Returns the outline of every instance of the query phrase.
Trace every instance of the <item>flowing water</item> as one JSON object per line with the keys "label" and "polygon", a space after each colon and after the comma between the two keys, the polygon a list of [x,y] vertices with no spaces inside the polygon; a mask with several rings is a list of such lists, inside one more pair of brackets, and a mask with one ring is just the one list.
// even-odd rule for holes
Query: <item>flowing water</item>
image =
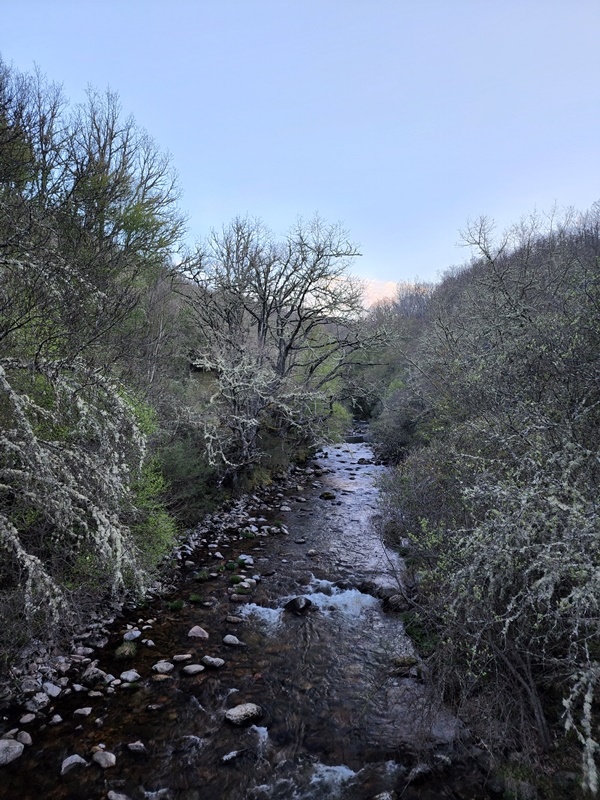
{"label": "flowing water", "polygon": [[[204,605],[187,602],[179,612],[162,599],[117,621],[109,631],[109,643],[92,655],[102,669],[116,676],[133,666],[143,678],[128,690],[118,685],[113,694],[78,691],[57,698],[45,712],[43,724],[19,725],[20,710],[4,724],[31,731],[33,743],[19,759],[0,769],[0,798],[67,800],[144,800],[256,800],[367,799],[389,791],[402,798],[484,798],[489,796],[466,767],[446,767],[463,730],[449,712],[429,706],[414,663],[418,660],[398,614],[384,612],[380,597],[397,590],[402,580],[402,561],[382,543],[377,526],[377,478],[383,467],[374,464],[367,444],[343,444],[318,455],[318,480],[310,478],[303,494],[286,489],[290,511],[281,512],[290,535],[258,537],[229,545],[224,561],[244,550],[255,562],[245,572],[259,579],[247,602],[232,603],[227,591],[229,573],[198,585],[190,564],[176,592],[186,602],[192,593],[202,593]],[[141,646],[131,663],[116,662],[113,654],[127,624],[138,626],[155,646]],[[116,755],[116,765],[104,770],[95,763],[76,767],[61,777],[62,760],[76,753],[90,763],[94,751],[103,748]],[[233,725],[225,719],[226,710],[241,703],[259,704],[263,715],[245,728]],[[225,666],[187,677],[182,671],[185,664],[198,663],[204,654],[225,659]],[[293,614],[283,606],[298,595],[312,601],[307,613]],[[176,665],[168,675],[157,675],[151,667],[163,658]],[[207,641],[188,638],[191,626],[200,624],[209,634]],[[199,568],[212,555],[206,543],[192,557]],[[234,634],[244,645],[229,647],[221,641],[226,634]],[[73,716],[74,710],[91,706],[88,717]],[[45,724],[55,713],[65,720],[57,725]],[[176,654],[191,654],[189,661],[173,661]],[[133,752],[127,744],[142,742]],[[233,613],[241,622],[226,621]]]}

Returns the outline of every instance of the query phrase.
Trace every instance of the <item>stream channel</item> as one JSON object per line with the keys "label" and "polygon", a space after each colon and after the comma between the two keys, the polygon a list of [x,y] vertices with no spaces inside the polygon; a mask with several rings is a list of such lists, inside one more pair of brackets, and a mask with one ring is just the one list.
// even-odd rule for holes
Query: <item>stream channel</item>
{"label": "stream channel", "polygon": [[[379,467],[368,444],[347,443],[319,453],[309,469],[296,471],[269,490],[203,522],[195,534],[195,545],[180,553],[181,565],[173,592],[153,598],[143,609],[130,609],[82,641],[74,657],[51,680],[63,690],[29,722],[23,722],[24,708],[15,709],[3,720],[3,730],[26,731],[33,741],[18,759],[0,768],[0,799],[21,800],[293,800],[386,798],[475,800],[496,796],[486,791],[481,772],[456,756],[463,730],[448,711],[428,707],[415,652],[399,614],[385,610],[381,597],[397,592],[403,568],[401,558],[382,544],[377,524]],[[250,703],[260,706],[261,716],[242,725],[232,724],[225,716],[229,708]],[[114,656],[128,630],[137,637],[137,653],[127,661]],[[305,613],[292,613],[283,606],[297,596],[312,601]],[[93,759],[101,751],[116,756],[116,763],[104,768]],[[83,760],[61,775],[64,759],[76,755]],[[239,593],[232,581],[251,577],[246,595]],[[236,507],[244,510],[242,530],[235,530]],[[209,638],[189,637],[192,627],[201,626]],[[140,678],[121,682],[122,672],[135,669]],[[220,666],[202,664],[205,655],[225,662]],[[243,644],[227,646],[222,638],[233,635]],[[170,665],[163,674],[152,668],[160,661]],[[189,675],[184,670],[192,665],[204,667]]]}

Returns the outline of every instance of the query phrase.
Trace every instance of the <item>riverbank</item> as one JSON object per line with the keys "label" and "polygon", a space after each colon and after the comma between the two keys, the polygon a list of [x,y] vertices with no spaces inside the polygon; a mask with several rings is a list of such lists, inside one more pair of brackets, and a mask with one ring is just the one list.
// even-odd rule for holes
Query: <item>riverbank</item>
{"label": "riverbank", "polygon": [[[331,448],[306,469],[294,469],[285,478],[205,519],[176,553],[179,568],[170,583],[142,609],[126,609],[111,625],[100,622],[44,674],[28,675],[27,700],[41,707],[10,709],[2,732],[23,748],[19,757],[2,768],[1,798],[83,800],[236,798],[371,798],[402,791],[404,798],[451,797],[492,798],[475,763],[472,743],[464,742],[462,726],[443,709],[427,707],[418,658],[398,616],[385,610],[383,600],[397,594],[402,578],[402,561],[382,544],[377,525],[378,501],[376,482],[382,470],[364,443]],[[227,715],[252,711],[242,727]],[[297,597],[306,599],[309,607],[286,609]]]}

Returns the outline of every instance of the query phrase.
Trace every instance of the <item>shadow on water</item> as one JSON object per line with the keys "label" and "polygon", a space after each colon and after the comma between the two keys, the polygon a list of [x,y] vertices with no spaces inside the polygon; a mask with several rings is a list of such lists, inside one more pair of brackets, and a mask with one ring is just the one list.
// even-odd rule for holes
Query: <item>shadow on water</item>
{"label": "shadow on water", "polygon": [[[224,537],[217,543],[223,560],[216,559],[214,544],[207,539],[197,547],[177,589],[184,606],[178,613],[162,599],[141,611],[131,612],[108,630],[109,643],[92,654],[101,669],[114,676],[134,667],[142,677],[132,685],[82,689],[57,698],[30,726],[33,743],[22,757],[0,770],[0,798],[67,800],[143,800],[243,800],[317,800],[321,798],[455,798],[488,798],[480,775],[464,766],[447,768],[465,731],[445,709],[430,707],[418,674],[418,658],[398,616],[383,611],[380,597],[397,589],[402,576],[402,560],[384,546],[372,521],[377,509],[376,480],[383,467],[374,464],[371,450],[365,442],[353,442],[320,454],[315,472],[299,473],[305,486],[287,485],[250,522],[284,520],[290,535],[256,536],[245,541]],[[257,584],[248,595],[231,598],[230,572],[223,570],[199,585],[193,571],[229,562],[243,550],[255,563],[237,571],[241,580],[254,576]],[[141,646],[131,662],[116,661],[114,654],[128,622],[155,644]],[[226,710],[243,703],[259,704],[263,714],[243,728],[225,720]],[[207,656],[225,659],[223,667],[186,675],[183,669]],[[116,756],[116,765],[105,769],[92,762],[93,752],[103,748]],[[75,753],[87,761],[61,777],[61,762]],[[300,595],[311,601],[302,613],[292,614],[284,605]],[[157,675],[152,666],[164,659],[175,665],[170,673]],[[205,640],[187,637],[193,625],[201,625],[210,636]],[[226,634],[236,636],[244,644],[229,647],[221,641]],[[18,729],[21,711],[5,722]],[[92,707],[88,716],[74,716],[75,709]],[[53,726],[47,723],[57,713],[64,721]]]}

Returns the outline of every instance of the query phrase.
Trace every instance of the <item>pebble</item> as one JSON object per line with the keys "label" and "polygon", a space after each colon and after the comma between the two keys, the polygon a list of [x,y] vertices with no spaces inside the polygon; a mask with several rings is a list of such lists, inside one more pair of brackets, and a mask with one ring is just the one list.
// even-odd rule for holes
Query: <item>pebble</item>
{"label": "pebble", "polygon": [[24,748],[24,743],[11,739],[0,739],[0,767],[13,761],[22,755]]}
{"label": "pebble", "polygon": [[181,654],[175,655],[172,657],[172,661],[177,662],[181,662],[189,660],[193,659],[192,658],[192,654],[188,653],[189,654]]}
{"label": "pebble", "polygon": [[30,746],[32,743],[32,739],[29,733],[24,731],[20,731],[16,737],[16,741],[22,743],[23,745]]}
{"label": "pebble", "polygon": [[27,724],[35,720],[36,716],[34,713],[30,713],[22,716],[19,720],[19,724]]}
{"label": "pebble", "polygon": [[50,700],[47,694],[42,692],[37,692],[32,698],[25,703],[25,709],[33,713],[34,713],[44,708],[49,704]]}
{"label": "pebble", "polygon": [[165,674],[169,673],[174,669],[174,665],[167,661],[160,661],[153,665],[152,669],[156,672],[160,674]]}
{"label": "pebble", "polygon": [[90,715],[92,711],[92,707],[81,707],[83,708],[76,709],[73,713],[74,716],[83,716],[85,717]]}
{"label": "pebble", "polygon": [[62,688],[50,682],[45,682],[42,687],[45,693],[50,697],[55,698],[61,694]]}
{"label": "pebble", "polygon": [[204,639],[208,639],[209,635],[206,630],[199,626],[194,626],[188,633],[188,637]]}
{"label": "pebble", "polygon": [[93,754],[92,759],[97,764],[104,769],[116,766],[116,757],[113,753],[106,751],[98,751]]}
{"label": "pebble", "polygon": [[60,724],[63,720],[63,718],[58,714],[56,714],[50,719],[49,724],[54,726]]}
{"label": "pebble", "polygon": [[226,618],[226,622],[233,624],[240,624],[244,622],[244,618],[233,615],[227,615]]}
{"label": "pebble", "polygon": [[187,675],[194,675],[204,671],[205,667],[199,664],[190,664],[183,667],[182,672]]}
{"label": "pebble", "polygon": [[236,636],[229,634],[224,636],[222,641],[225,645],[232,646],[242,646],[244,643],[239,640]]}
{"label": "pebble", "polygon": [[135,682],[141,679],[141,676],[136,670],[133,669],[122,672],[120,676],[120,680],[130,683]]}
{"label": "pebble", "polygon": [[77,766],[87,766],[87,762],[82,758],[78,755],[72,755],[63,760],[61,767],[61,775],[64,775],[72,769]]}
{"label": "pebble", "polygon": [[220,668],[224,666],[225,662],[223,659],[217,657],[213,657],[206,655],[201,659],[204,665],[214,668]]}
{"label": "pebble", "polygon": [[110,790],[107,795],[107,800],[130,800],[130,796]]}
{"label": "pebble", "polygon": [[230,722],[236,725],[241,725],[259,718],[263,715],[263,710],[259,705],[252,703],[245,703],[228,710],[225,715],[225,718]]}
{"label": "pebble", "polygon": [[133,641],[140,637],[143,633],[139,630],[135,629],[126,632],[123,637],[124,641]]}
{"label": "pebble", "polygon": [[139,740],[127,744],[128,749],[132,752],[141,753],[145,753],[146,749],[145,745]]}

